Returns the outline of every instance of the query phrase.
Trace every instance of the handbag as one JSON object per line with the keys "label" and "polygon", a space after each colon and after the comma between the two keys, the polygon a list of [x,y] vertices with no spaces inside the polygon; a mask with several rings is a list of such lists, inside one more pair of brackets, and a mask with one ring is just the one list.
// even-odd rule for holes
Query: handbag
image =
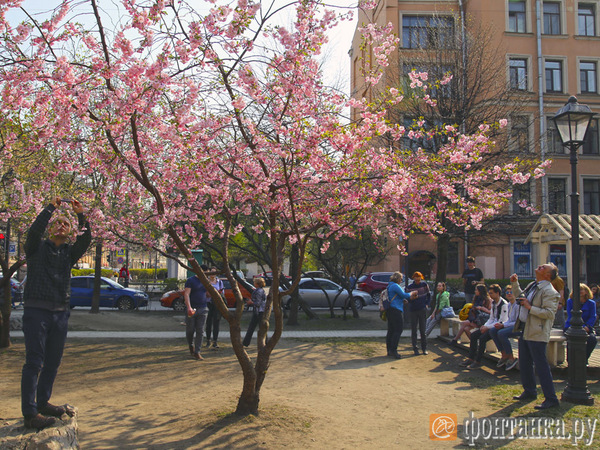
{"label": "handbag", "polygon": [[387,311],[385,310],[381,311],[380,312],[380,316],[381,320],[386,321],[387,321]]}
{"label": "handbag", "polygon": [[489,319],[490,318],[490,314],[484,312],[480,312],[477,317],[475,321],[475,324],[480,327],[484,325]]}
{"label": "handbag", "polygon": [[455,316],[455,314],[453,308],[450,306],[446,307],[441,310],[441,317],[444,318],[454,318]]}

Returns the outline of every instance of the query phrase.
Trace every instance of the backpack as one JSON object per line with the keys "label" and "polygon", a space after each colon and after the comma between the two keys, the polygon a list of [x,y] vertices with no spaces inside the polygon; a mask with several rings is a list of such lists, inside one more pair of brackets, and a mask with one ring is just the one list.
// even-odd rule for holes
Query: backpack
{"label": "backpack", "polygon": [[470,311],[473,304],[471,303],[466,303],[463,307],[459,313],[459,319],[462,320],[467,320]]}
{"label": "backpack", "polygon": [[379,307],[380,311],[386,311],[390,306],[390,302],[389,298],[388,289],[386,288],[380,293],[379,300]]}
{"label": "backpack", "polygon": [[[387,288],[380,293],[379,302],[379,307],[380,311],[387,311],[389,308],[391,304],[391,300],[389,298],[389,293]],[[396,296],[396,295],[391,299],[393,300]]]}

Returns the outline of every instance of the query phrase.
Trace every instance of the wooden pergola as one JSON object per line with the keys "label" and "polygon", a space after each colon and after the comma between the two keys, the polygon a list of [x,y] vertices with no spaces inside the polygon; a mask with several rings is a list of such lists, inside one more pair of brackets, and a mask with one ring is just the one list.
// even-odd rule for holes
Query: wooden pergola
{"label": "wooden pergola", "polygon": [[[550,251],[550,245],[557,244],[566,246],[566,256],[567,274],[572,273],[571,268],[571,246],[568,245],[572,238],[571,227],[571,216],[567,214],[545,214],[540,217],[532,229],[525,241],[527,243],[537,244],[537,261],[544,262],[549,261]],[[580,245],[600,245],[600,215],[579,215],[579,241]],[[569,288],[572,289],[572,282],[571,277],[568,277]]]}

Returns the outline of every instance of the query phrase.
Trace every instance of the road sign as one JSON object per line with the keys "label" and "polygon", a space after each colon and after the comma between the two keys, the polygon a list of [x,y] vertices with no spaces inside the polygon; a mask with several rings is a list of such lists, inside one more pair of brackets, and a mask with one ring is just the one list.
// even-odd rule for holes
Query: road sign
{"label": "road sign", "polygon": [[10,245],[9,243],[9,254],[12,255],[16,254],[16,245],[15,243],[11,243]]}
{"label": "road sign", "polygon": [[120,256],[124,257],[126,254],[126,249],[122,248],[123,249],[117,249],[115,253],[116,253],[116,256]]}
{"label": "road sign", "polygon": [[118,264],[122,264],[124,263],[124,259],[123,257],[119,257],[118,259],[117,257],[117,262]]}

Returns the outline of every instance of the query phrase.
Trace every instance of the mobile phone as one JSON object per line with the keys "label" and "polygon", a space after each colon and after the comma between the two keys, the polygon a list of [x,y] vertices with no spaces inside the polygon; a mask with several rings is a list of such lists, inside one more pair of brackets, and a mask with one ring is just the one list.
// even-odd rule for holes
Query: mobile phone
{"label": "mobile phone", "polygon": [[61,202],[67,203],[71,203],[72,201],[72,199],[66,198],[61,198]]}

